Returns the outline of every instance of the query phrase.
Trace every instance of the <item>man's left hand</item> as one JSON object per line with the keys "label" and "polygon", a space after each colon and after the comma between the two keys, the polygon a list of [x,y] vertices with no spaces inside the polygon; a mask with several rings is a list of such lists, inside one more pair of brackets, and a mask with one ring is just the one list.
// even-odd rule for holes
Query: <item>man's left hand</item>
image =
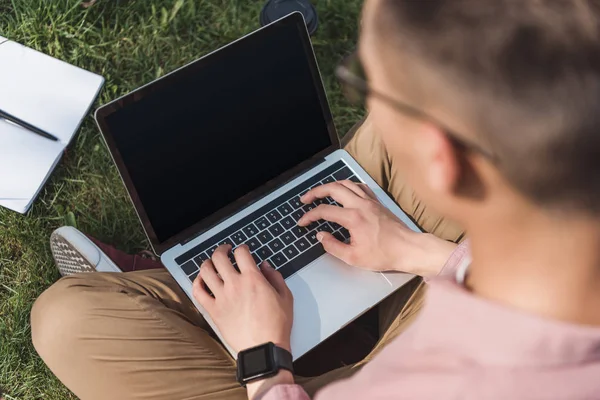
{"label": "man's left hand", "polygon": [[[209,314],[227,343],[237,352],[269,342],[273,342],[278,346],[291,351],[290,341],[293,318],[293,297],[281,274],[264,262],[259,270],[247,246],[243,245],[237,248],[234,255],[240,272],[233,267],[228,255],[231,250],[231,245],[222,245],[214,253],[212,259],[203,263],[198,276],[193,285],[193,295]],[[213,293],[214,297],[209,294],[206,287]]]}

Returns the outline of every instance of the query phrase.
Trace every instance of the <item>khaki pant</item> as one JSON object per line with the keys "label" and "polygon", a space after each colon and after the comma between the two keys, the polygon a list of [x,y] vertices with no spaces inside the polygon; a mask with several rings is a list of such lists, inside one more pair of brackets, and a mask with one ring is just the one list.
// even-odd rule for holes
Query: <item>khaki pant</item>
{"label": "khaki pant", "polygon": [[[214,336],[206,323],[166,270],[151,270],[119,274],[109,273],[84,274],[63,278],[42,294],[33,307],[31,318],[33,343],[39,354],[55,375],[81,399],[246,399],[246,392],[235,380],[235,362]],[[455,225],[431,213],[404,184],[394,169],[394,161],[386,151],[367,119],[345,147],[366,170],[400,205],[424,229],[448,240],[459,241],[463,232]],[[380,330],[383,334],[372,353],[360,363],[340,368],[315,378],[297,377],[297,381],[312,396],[317,390],[333,381],[348,377],[355,372],[409,325],[421,307],[425,288],[418,278],[380,304]]]}

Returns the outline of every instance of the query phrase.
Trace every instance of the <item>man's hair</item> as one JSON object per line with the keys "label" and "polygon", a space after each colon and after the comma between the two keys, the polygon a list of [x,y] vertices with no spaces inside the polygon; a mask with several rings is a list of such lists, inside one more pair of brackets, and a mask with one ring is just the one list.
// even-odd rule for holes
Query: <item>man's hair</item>
{"label": "man's hair", "polygon": [[[567,208],[600,213],[600,0],[381,0],[378,15],[378,28],[401,61],[410,63],[413,69],[424,68],[435,72],[438,79],[452,94],[446,104],[436,104],[451,111],[462,103],[466,111],[460,115],[476,132],[480,143],[489,147],[499,158],[497,166],[509,182],[530,199],[545,206],[562,209]],[[425,82],[421,85],[429,91],[433,99],[443,99]]]}

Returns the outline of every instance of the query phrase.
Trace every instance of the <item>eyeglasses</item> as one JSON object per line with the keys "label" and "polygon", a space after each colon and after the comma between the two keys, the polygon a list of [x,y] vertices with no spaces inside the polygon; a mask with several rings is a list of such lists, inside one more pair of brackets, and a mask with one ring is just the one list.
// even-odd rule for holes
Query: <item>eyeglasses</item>
{"label": "eyeglasses", "polygon": [[496,163],[498,159],[494,154],[474,143],[462,138],[463,135],[458,135],[435,118],[420,110],[412,106],[394,99],[387,95],[372,90],[369,86],[365,72],[357,53],[353,53],[342,62],[338,67],[336,71],[336,75],[341,82],[343,91],[347,99],[354,104],[364,104],[368,96],[372,96],[384,101],[405,115],[431,122],[440,128],[456,147],[476,152]]}

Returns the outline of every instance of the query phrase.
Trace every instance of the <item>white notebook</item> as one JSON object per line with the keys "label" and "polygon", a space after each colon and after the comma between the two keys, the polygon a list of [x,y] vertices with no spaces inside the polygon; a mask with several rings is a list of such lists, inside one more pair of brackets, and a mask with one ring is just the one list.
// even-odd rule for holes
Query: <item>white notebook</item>
{"label": "white notebook", "polygon": [[0,118],[0,205],[21,213],[27,212],[59,160],[64,151],[86,117],[104,82],[102,77],[66,63],[1,37],[0,38],[0,110],[14,116],[59,138],[58,142],[50,140]]}

